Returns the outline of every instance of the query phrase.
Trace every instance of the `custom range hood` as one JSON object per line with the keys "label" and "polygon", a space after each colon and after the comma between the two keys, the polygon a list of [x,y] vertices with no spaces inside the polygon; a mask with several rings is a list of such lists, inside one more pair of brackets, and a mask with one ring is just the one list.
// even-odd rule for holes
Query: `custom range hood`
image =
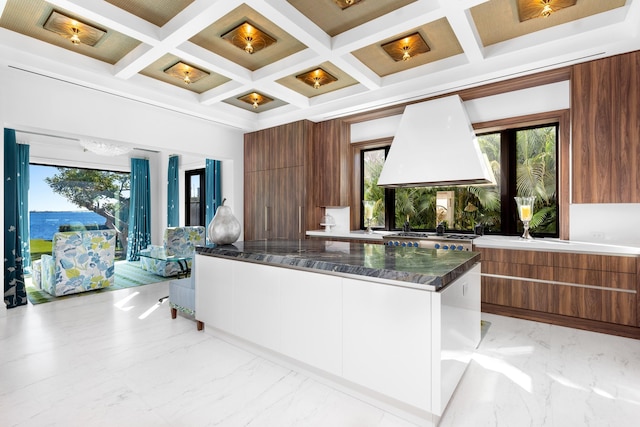
{"label": "custom range hood", "polygon": [[496,182],[485,156],[480,151],[478,142],[460,97],[456,95],[406,106],[378,181],[378,185],[384,187],[413,187],[491,184]]}

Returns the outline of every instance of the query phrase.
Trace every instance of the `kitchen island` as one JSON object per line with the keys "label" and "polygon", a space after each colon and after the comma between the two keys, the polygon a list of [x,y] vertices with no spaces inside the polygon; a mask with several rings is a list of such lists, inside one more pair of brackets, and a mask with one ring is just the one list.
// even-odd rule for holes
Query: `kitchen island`
{"label": "kitchen island", "polygon": [[422,425],[436,425],[468,364],[472,353],[480,339],[480,272],[479,253],[428,249],[387,247],[382,245],[310,240],[238,242],[233,245],[197,247],[194,265],[196,288],[196,318],[205,323],[207,332],[313,376],[375,405]]}

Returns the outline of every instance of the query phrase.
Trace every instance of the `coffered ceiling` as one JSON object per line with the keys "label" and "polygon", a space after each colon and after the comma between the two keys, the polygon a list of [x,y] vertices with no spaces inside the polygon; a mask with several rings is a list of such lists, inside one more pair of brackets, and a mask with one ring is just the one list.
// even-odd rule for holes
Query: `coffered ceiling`
{"label": "coffered ceiling", "polygon": [[[640,49],[640,0],[547,0],[554,13],[547,17],[534,17],[543,7],[543,0],[359,0],[350,6],[343,0],[0,0],[0,64],[23,71],[85,85],[249,131],[302,119],[318,121],[343,116],[584,61]],[[82,42],[91,27],[106,33],[92,46],[70,42],[75,31]],[[54,12],[75,20],[76,24],[59,24],[56,31],[45,25]],[[327,84],[314,88],[313,72],[319,68],[332,77]],[[254,104],[255,92],[271,102]],[[425,42],[419,53],[413,43],[417,38]],[[398,44],[386,49],[382,47],[397,40]],[[395,48],[396,59],[387,53]],[[522,19],[522,12],[535,18]],[[403,42],[411,36],[412,46]]]}

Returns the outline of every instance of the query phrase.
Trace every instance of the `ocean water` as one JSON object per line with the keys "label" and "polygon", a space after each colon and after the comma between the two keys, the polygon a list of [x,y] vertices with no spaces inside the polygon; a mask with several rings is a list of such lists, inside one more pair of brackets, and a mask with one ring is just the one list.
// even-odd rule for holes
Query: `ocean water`
{"label": "ocean water", "polygon": [[93,224],[104,225],[107,219],[91,211],[33,211],[29,213],[30,217],[30,239],[38,239],[51,240],[54,233],[58,232],[61,225],[80,225]]}

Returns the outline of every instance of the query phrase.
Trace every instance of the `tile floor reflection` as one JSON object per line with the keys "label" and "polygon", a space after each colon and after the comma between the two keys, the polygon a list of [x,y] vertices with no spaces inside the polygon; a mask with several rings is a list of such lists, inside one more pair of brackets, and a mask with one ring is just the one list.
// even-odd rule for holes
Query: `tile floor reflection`
{"label": "tile floor reflection", "polygon": [[[195,323],[186,318],[170,319],[168,304],[158,305],[158,298],[168,294],[167,282],[8,310],[6,318],[0,318],[0,426],[275,426],[364,426],[404,427],[412,424],[310,378],[263,359],[195,329]],[[492,315],[482,315],[491,325],[439,424],[446,427],[487,426],[636,426],[640,415],[640,341]]]}

